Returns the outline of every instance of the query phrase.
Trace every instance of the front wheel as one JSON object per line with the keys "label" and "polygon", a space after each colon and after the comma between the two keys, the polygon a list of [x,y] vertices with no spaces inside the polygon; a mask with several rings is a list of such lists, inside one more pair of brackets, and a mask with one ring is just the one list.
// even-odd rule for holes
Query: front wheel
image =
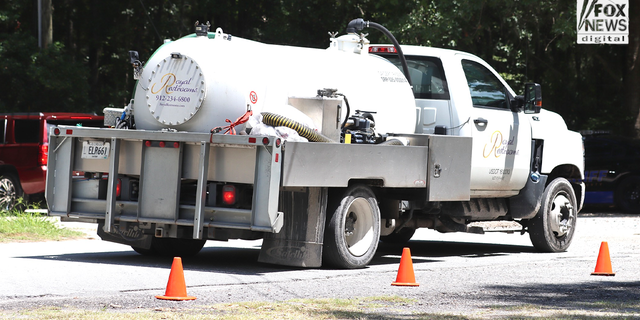
{"label": "front wheel", "polygon": [[542,197],[542,204],[536,216],[530,220],[528,229],[531,241],[535,248],[544,252],[556,252],[565,251],[569,246],[573,237],[577,220],[577,203],[574,191],[570,183],[565,178],[556,178],[546,187]]}
{"label": "front wheel", "polygon": [[627,213],[640,213],[640,176],[633,176],[624,179],[618,186],[614,194],[616,205],[622,210]]}
{"label": "front wheel", "polygon": [[374,194],[368,186],[351,186],[340,195],[330,196],[327,210],[328,222],[325,231],[323,250],[323,260],[325,265],[341,268],[363,268],[372,260],[377,249],[380,236],[380,211]]}

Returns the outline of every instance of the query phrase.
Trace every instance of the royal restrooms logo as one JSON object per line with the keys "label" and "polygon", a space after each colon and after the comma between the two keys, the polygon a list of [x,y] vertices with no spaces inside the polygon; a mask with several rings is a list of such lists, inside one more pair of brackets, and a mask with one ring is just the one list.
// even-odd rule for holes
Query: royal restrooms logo
{"label": "royal restrooms logo", "polygon": [[628,37],[629,33],[628,28],[629,24],[628,7],[628,0],[577,0],[577,44],[628,44]]}

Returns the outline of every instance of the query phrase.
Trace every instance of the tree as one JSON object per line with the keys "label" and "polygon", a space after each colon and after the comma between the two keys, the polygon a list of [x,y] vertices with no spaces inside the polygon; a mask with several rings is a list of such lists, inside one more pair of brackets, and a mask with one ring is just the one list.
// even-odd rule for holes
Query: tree
{"label": "tree", "polygon": [[54,42],[46,48],[38,49],[37,28],[27,28],[31,26],[37,26],[26,12],[35,12],[31,6],[18,2],[9,2],[0,6],[0,60],[0,87],[4,89],[0,99],[0,110],[5,112],[46,111],[60,111],[75,110],[90,111],[87,107],[87,96],[88,86],[86,82],[86,68],[81,64],[73,61],[62,44],[58,42]]}
{"label": "tree", "polygon": [[[633,69],[627,57],[627,47],[619,45],[578,45],[576,29],[576,0],[523,0],[519,1],[497,0],[458,0],[454,1],[440,0],[413,0],[412,12],[396,23],[392,28],[404,43],[430,45],[467,51],[482,57],[497,69],[517,92],[521,90],[525,81],[537,82],[543,84],[544,107],[560,113],[572,129],[606,129],[619,133],[629,133],[638,114],[638,103],[630,102],[634,107],[621,108],[630,97],[625,95],[623,83],[625,78],[629,79],[627,92],[635,92],[631,79],[638,74],[638,68]],[[631,33],[637,37],[638,30],[632,26]]]}
{"label": "tree", "polygon": [[[328,32],[344,32],[348,22],[357,17],[384,25],[403,43],[450,48],[474,53],[491,63],[505,78],[516,91],[521,91],[525,82],[537,82],[543,85],[544,107],[560,113],[572,129],[604,129],[635,136],[640,130],[640,106],[638,53],[640,49],[639,29],[640,6],[630,6],[630,45],[576,45],[576,0],[570,0],[342,0],[338,1],[254,0],[163,0],[151,2],[147,0],[62,0],[54,2],[53,21],[53,49],[38,54],[33,46],[33,36],[37,38],[34,2],[9,1],[0,3],[0,72],[3,77],[0,84],[12,89],[0,98],[0,108],[29,108],[46,111],[38,108],[60,108],[100,112],[106,106],[122,107],[131,99],[134,83],[128,57],[128,50],[138,50],[143,61],[152,55],[165,39],[175,39],[194,32],[194,21],[211,22],[213,32],[217,26],[235,36],[268,43],[324,48],[328,46]],[[388,42],[380,32],[365,29],[372,43]],[[32,94],[35,87],[42,92],[59,98],[53,103]]]}

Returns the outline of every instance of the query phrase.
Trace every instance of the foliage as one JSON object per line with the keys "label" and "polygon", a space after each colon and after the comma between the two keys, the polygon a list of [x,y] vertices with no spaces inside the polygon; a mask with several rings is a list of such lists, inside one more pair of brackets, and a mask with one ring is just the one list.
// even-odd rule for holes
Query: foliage
{"label": "foliage", "polygon": [[[297,1],[293,0],[162,0],[158,1],[132,0],[99,1],[95,0],[65,0],[55,2],[53,21],[54,45],[39,52],[35,46],[37,36],[34,3],[9,0],[0,5],[0,84],[7,89],[0,99],[0,110],[70,110],[100,112],[103,107],[124,105],[130,100],[134,83],[128,57],[128,50],[137,50],[144,61],[166,38],[173,39],[192,33],[195,21],[210,22],[213,28],[222,27],[226,33],[262,42],[323,48],[328,45],[328,32],[343,32],[349,20],[359,17],[385,25],[403,43],[452,48],[473,53],[488,61],[498,70],[517,92],[521,91],[525,82],[537,82],[543,85],[545,108],[559,112],[567,121],[571,129],[606,129],[631,134],[639,106],[633,103],[638,97],[631,88],[629,79],[638,79],[638,71],[630,67],[632,50],[622,45],[576,45],[576,0],[378,0]],[[366,29],[372,42],[388,42],[380,32]]]}
{"label": "foliage", "polygon": [[611,45],[576,45],[576,0],[526,0],[516,1],[486,0],[482,1],[470,0],[443,1],[437,0],[414,0],[413,11],[394,27],[402,43],[421,44],[456,49],[473,53],[488,61],[510,84],[516,92],[521,92],[525,82],[537,82],[543,84],[544,108],[561,113],[571,129],[608,129],[614,131],[632,128],[638,110],[629,111],[621,107],[624,103],[623,83],[626,69],[625,58],[627,47]]}

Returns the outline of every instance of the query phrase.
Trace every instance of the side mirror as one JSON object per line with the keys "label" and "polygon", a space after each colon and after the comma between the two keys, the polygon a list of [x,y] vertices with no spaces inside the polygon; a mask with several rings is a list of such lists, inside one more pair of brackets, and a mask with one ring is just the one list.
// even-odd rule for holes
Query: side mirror
{"label": "side mirror", "polygon": [[130,63],[133,64],[137,62],[139,62],[139,55],[137,51],[130,50],[129,53]]}
{"label": "side mirror", "polygon": [[524,102],[524,112],[528,114],[535,114],[540,112],[542,105],[542,93],[540,84],[534,83],[525,83]]}

